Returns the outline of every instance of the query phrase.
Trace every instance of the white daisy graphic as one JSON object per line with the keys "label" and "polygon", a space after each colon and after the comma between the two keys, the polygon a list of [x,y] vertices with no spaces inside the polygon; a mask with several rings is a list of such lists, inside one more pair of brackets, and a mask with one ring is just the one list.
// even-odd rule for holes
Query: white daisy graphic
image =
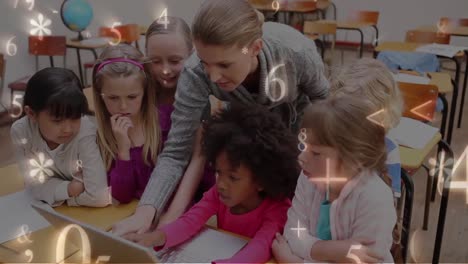
{"label": "white daisy graphic", "polygon": [[30,25],[31,23],[32,29],[30,30],[30,34],[39,36],[41,38],[45,35],[51,35],[51,30],[47,27],[51,25],[51,20],[47,18],[43,18],[45,17],[40,13],[38,16],[37,21],[33,19],[30,20]]}
{"label": "white daisy graphic", "polygon": [[34,167],[30,172],[30,177],[38,179],[40,183],[44,183],[45,181],[45,177],[47,176],[49,177],[53,175],[53,172],[49,167],[53,166],[54,162],[50,159],[46,159],[44,153],[39,153],[38,156],[38,160],[32,159],[29,160],[29,164]]}

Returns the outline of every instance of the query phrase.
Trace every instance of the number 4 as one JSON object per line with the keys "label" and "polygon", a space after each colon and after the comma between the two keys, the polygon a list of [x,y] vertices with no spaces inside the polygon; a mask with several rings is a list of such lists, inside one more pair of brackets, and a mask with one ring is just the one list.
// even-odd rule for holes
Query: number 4
{"label": "number 4", "polygon": [[352,259],[356,264],[360,264],[362,263],[359,257],[356,255],[350,252],[354,251],[352,250],[357,250],[361,249],[362,245],[351,245],[351,246],[348,252],[346,257]]}
{"label": "number 4", "polygon": [[163,24],[165,25],[165,29],[167,29],[167,24],[168,26],[169,22],[167,18],[167,14],[168,12],[166,7],[161,14],[157,21],[158,24]]}

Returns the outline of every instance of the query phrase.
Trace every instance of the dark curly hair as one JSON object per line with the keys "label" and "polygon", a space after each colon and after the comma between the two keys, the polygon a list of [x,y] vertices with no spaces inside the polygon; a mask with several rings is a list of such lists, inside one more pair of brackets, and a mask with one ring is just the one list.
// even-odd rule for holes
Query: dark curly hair
{"label": "dark curly hair", "polygon": [[262,196],[277,199],[282,199],[293,196],[300,170],[297,160],[299,152],[297,145],[297,137],[292,134],[277,115],[260,106],[251,106],[232,104],[230,109],[223,111],[219,116],[214,116],[205,122],[202,143],[202,150],[207,159],[214,164],[216,157],[225,150],[232,167],[237,167],[241,164],[249,168],[254,176],[254,181],[263,187]]}

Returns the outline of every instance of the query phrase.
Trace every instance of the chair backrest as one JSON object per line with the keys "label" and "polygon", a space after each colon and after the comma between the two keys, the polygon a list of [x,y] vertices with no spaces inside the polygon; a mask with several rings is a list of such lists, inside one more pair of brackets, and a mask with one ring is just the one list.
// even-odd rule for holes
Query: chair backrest
{"label": "chair backrest", "polygon": [[468,27],[468,18],[457,18],[442,17],[439,21],[439,25],[442,26],[455,27],[459,26]]}
{"label": "chair backrest", "polygon": [[438,94],[438,90],[437,86],[429,84],[419,84],[399,82],[398,83],[403,98],[404,104],[404,108],[402,116],[422,121],[428,121],[433,120]]}
{"label": "chair backrest", "polygon": [[416,30],[409,30],[411,31],[407,31],[405,40],[406,42],[421,43],[425,43],[429,44],[432,43],[445,44],[449,44],[450,42],[450,35],[439,32],[420,31]]}
{"label": "chair backrest", "polygon": [[140,37],[140,29],[139,25],[135,24],[127,24],[125,25],[121,25],[113,27],[115,28],[105,27],[101,27],[99,30],[99,36],[104,37],[116,38],[116,29],[119,33],[121,38],[121,42],[129,44],[133,42],[138,41]]}
{"label": "chair backrest", "polygon": [[353,22],[365,23],[369,23],[377,26],[380,12],[378,11],[361,10],[353,13],[348,17],[348,21]]}
{"label": "chair backrest", "polygon": [[328,8],[332,3],[332,1],[330,0],[318,0],[314,1],[317,3],[317,8],[323,10]]}
{"label": "chair backrest", "polygon": [[293,1],[287,2],[287,7],[290,9],[295,9],[293,10],[302,9],[309,9],[313,10],[318,8],[317,1],[311,0],[299,0],[297,1]]}
{"label": "chair backrest", "polygon": [[317,34],[324,35],[329,34],[336,35],[337,25],[335,22],[315,21],[305,21],[304,24],[304,34]]}
{"label": "chair backrest", "polygon": [[43,37],[35,36],[29,36],[28,40],[29,42],[29,52],[31,55],[42,56],[65,56],[66,52],[66,36],[41,36]]}

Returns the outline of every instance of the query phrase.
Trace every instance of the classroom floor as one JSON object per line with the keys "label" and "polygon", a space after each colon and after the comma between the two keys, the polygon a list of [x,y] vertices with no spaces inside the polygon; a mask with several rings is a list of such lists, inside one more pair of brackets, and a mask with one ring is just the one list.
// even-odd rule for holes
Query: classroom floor
{"label": "classroom floor", "polygon": [[[448,262],[453,263],[468,262],[468,252],[467,248],[468,224],[468,193],[462,190],[458,191],[452,190],[450,193],[444,236],[441,253],[440,262]],[[424,170],[419,170],[413,177],[415,188],[415,199],[413,209],[413,215],[411,231],[412,232],[410,244],[409,257],[408,261],[421,262],[431,262],[437,221],[440,196],[437,196],[435,202],[431,204],[431,208],[429,220],[429,231],[422,231],[422,224],[426,182],[426,175]],[[452,147],[457,161],[458,159],[468,145],[468,103],[465,102],[464,116],[463,121],[462,128],[454,130],[452,143]],[[0,167],[10,164],[15,162],[12,152],[12,144],[9,138],[9,126],[7,127],[0,127],[0,145],[2,149],[0,153]],[[453,179],[459,181],[466,181],[464,174],[468,175],[467,168],[463,165],[468,163],[468,161],[462,163]],[[346,50],[343,57],[344,64],[350,63],[357,58],[357,52]],[[333,59],[334,64],[331,68],[333,69],[341,64],[341,52],[337,50]],[[371,53],[365,53],[364,56],[371,57]],[[452,99],[448,96],[449,106]],[[438,127],[439,123],[435,122],[434,126]],[[457,111],[457,120],[458,118],[458,109]],[[459,79],[463,80],[463,76]]]}

